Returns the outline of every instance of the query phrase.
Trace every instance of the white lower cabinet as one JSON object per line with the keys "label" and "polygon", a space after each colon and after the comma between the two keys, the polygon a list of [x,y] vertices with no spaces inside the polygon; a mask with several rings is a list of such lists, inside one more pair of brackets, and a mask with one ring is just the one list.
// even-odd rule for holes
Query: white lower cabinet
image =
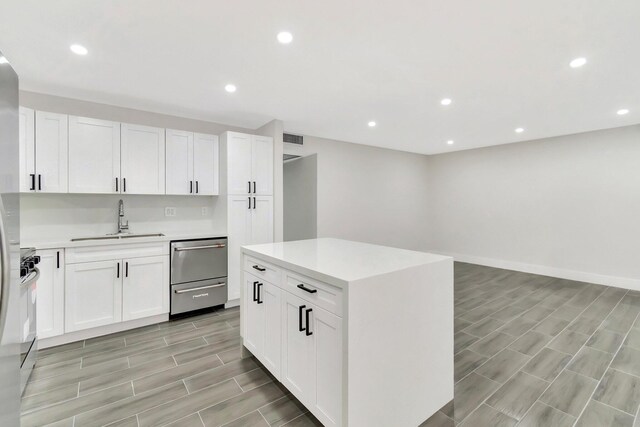
{"label": "white lower cabinet", "polygon": [[157,256],[155,257],[148,257],[128,259],[123,260],[124,266],[124,275],[122,289],[122,320],[126,321],[165,313],[169,312],[169,292],[168,288],[169,278],[169,256]]}
{"label": "white lower cabinet", "polygon": [[122,321],[122,292],[121,261],[112,260],[66,265],[65,300],[65,333],[116,323]]}
{"label": "white lower cabinet", "polygon": [[[318,292],[309,293],[308,300],[303,290],[299,296],[285,289],[281,282],[276,285],[265,281],[260,275],[269,273],[272,278],[274,274],[265,268],[265,272],[245,270],[244,275],[243,304],[243,344],[293,394],[326,426],[342,426],[342,395],[343,391],[342,374],[342,358],[343,322],[341,318],[314,303],[318,297]],[[289,273],[277,270],[277,277],[289,277]],[[324,288],[330,285],[321,284]]]}
{"label": "white lower cabinet", "polygon": [[46,338],[64,334],[64,292],[65,288],[64,249],[37,250],[36,255],[40,256],[40,262],[37,267],[40,271],[40,277],[37,283],[37,291],[36,295],[37,301],[36,308],[37,334],[38,338]]}

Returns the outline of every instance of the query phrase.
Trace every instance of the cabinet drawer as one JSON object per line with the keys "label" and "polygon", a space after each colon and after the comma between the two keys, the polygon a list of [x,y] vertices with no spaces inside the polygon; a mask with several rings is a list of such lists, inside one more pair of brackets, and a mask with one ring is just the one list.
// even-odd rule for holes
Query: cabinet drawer
{"label": "cabinet drawer", "polygon": [[101,261],[129,258],[134,258],[165,255],[169,254],[169,242],[162,242],[160,243],[149,243],[127,244],[108,245],[72,248],[68,248],[65,252],[66,264]]}
{"label": "cabinet drawer", "polygon": [[284,288],[289,292],[318,306],[338,316],[342,317],[342,290],[336,287],[323,283],[314,280],[285,270],[284,278],[285,284]]}
{"label": "cabinet drawer", "polygon": [[244,271],[248,272],[258,278],[279,286],[282,280],[281,281],[282,270],[270,264],[252,257],[245,255],[244,258]]}

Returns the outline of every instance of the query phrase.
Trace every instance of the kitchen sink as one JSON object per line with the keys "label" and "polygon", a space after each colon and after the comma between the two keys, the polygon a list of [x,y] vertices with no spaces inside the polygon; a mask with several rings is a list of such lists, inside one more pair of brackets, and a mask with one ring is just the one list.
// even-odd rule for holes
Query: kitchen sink
{"label": "kitchen sink", "polygon": [[72,242],[82,241],[97,240],[107,240],[130,239],[136,238],[155,237],[162,237],[165,235],[161,233],[135,234],[127,234],[123,233],[121,234],[117,234],[101,236],[90,237],[76,238],[71,239]]}

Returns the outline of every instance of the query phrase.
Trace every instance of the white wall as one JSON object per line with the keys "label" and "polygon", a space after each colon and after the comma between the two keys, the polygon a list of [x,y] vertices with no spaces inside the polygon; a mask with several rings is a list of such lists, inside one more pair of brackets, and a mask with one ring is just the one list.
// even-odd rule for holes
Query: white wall
{"label": "white wall", "polygon": [[640,126],[628,127],[432,156],[428,157],[429,227],[429,244],[434,251],[458,255],[461,260],[563,277],[640,289]]}
{"label": "white wall", "polygon": [[429,248],[426,240],[427,232],[427,156],[307,136],[304,136],[304,145],[285,144],[284,151],[289,154],[306,155],[317,153],[317,198],[317,213],[318,237],[334,237],[416,250]]}
{"label": "white wall", "polygon": [[283,212],[284,222],[284,241],[290,241],[317,238],[317,222],[317,154],[314,154],[288,161],[283,164],[283,178],[284,208]]}

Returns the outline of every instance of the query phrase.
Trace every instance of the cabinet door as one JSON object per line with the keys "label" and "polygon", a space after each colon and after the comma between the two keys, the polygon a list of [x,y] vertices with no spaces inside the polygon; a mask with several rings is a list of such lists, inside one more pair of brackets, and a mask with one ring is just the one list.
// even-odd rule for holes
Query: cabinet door
{"label": "cabinet door", "polygon": [[251,135],[232,132],[227,134],[227,180],[227,191],[229,195],[245,195],[253,192],[251,167],[252,163],[251,159],[252,151]]}
{"label": "cabinet door", "polygon": [[245,316],[244,320],[245,324],[244,337],[244,344],[253,355],[260,359],[263,353],[265,337],[264,335],[265,331],[264,325],[265,303],[258,304],[257,293],[258,289],[259,279],[249,274],[245,273]]}
{"label": "cabinet door", "polygon": [[122,193],[139,194],[165,194],[165,129],[129,124],[121,124],[121,167]]}
{"label": "cabinet door", "polygon": [[194,190],[193,185],[193,133],[179,130],[166,129],[166,194],[179,195],[192,194]]}
{"label": "cabinet door", "polygon": [[281,333],[282,329],[281,322],[282,311],[281,298],[281,290],[276,286],[267,282],[260,282],[264,284],[259,289],[259,295],[264,311],[263,321],[264,335],[264,345],[262,351],[262,358],[260,359],[270,372],[278,379],[280,378],[281,356]]}
{"label": "cabinet door", "polygon": [[229,196],[227,201],[228,241],[228,297],[230,301],[240,297],[241,263],[241,246],[251,243],[251,212],[250,205],[251,201],[249,196]]}
{"label": "cabinet door", "polygon": [[40,262],[37,267],[40,271],[40,277],[37,283],[37,291],[36,296],[37,300],[36,309],[37,333],[38,338],[45,338],[64,334],[64,251],[59,249],[37,251],[37,255],[40,256]]}
{"label": "cabinet door", "polygon": [[56,193],[66,193],[68,190],[68,116],[63,114],[59,114],[47,112],[36,111],[35,118],[35,157],[36,183],[37,191]]}
{"label": "cabinet door", "polygon": [[254,135],[252,138],[251,168],[252,172],[252,185],[255,185],[255,194],[262,195],[273,195],[273,183],[274,157],[273,138]]}
{"label": "cabinet door", "polygon": [[254,196],[252,200],[251,231],[251,239],[250,244],[256,244],[269,243],[273,242],[273,229],[274,225],[273,214],[273,196]]}
{"label": "cabinet door", "polygon": [[35,191],[35,141],[34,137],[35,129],[35,114],[34,110],[20,106],[19,111],[19,169],[20,175],[19,179],[21,192]]}
{"label": "cabinet door", "polygon": [[336,426],[341,425],[342,419],[342,320],[336,316],[320,308],[314,306],[310,316],[311,329],[315,342],[315,392],[313,406],[318,410],[313,412],[325,426]]}
{"label": "cabinet door", "polygon": [[131,320],[165,313],[169,313],[169,256],[156,256],[127,259],[123,260],[124,274],[122,289],[123,321]]}
{"label": "cabinet door", "polygon": [[81,117],[69,116],[69,193],[120,193],[122,185],[119,181],[120,177],[120,123]]}
{"label": "cabinet door", "polygon": [[219,192],[218,186],[219,166],[219,146],[218,137],[214,135],[200,134],[194,134],[193,149],[193,179],[195,182],[195,194],[204,195],[217,195]]}
{"label": "cabinet door", "polygon": [[287,292],[282,292],[282,298],[284,302],[282,306],[282,325],[283,329],[282,338],[283,342],[282,349],[282,366],[281,381],[304,405],[311,405],[314,401],[313,395],[315,392],[315,356],[314,351],[315,337],[307,334],[306,330],[300,331],[301,327],[306,329],[306,310],[312,308],[309,303]]}
{"label": "cabinet door", "polygon": [[121,261],[101,261],[87,263],[71,264],[66,266],[65,301],[65,333],[116,323],[122,321],[122,268]]}

